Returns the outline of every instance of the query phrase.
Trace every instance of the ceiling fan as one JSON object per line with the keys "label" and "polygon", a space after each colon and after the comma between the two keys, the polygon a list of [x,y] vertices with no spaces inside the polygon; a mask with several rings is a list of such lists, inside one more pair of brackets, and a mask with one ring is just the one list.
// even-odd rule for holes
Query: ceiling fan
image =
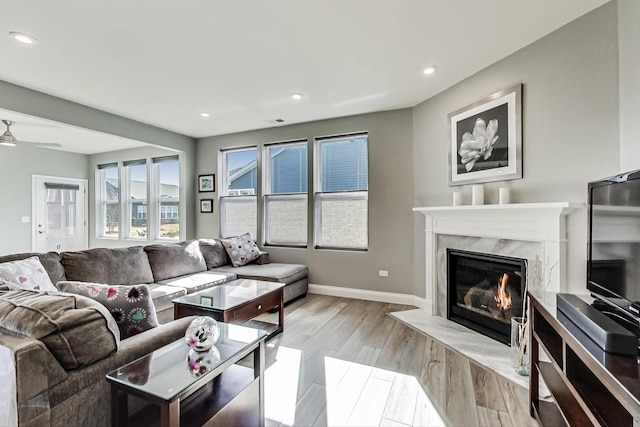
{"label": "ceiling fan", "polygon": [[10,120],[1,120],[6,125],[7,129],[0,137],[0,145],[14,147],[18,145],[29,145],[39,147],[61,147],[61,145],[57,143],[50,143],[30,142],[18,140],[10,131],[10,127],[16,123]]}

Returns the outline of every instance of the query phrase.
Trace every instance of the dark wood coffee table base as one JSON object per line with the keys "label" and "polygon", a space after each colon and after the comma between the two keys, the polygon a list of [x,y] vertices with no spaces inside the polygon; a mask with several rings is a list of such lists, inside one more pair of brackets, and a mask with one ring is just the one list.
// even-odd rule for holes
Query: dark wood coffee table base
{"label": "dark wood coffee table base", "polygon": [[[215,320],[230,323],[241,324],[254,327],[265,330],[268,334],[268,339],[284,331],[283,287],[272,292],[259,296],[252,300],[229,309],[223,310],[205,306],[198,306],[183,304],[174,300],[174,319],[195,315],[201,316],[204,315],[213,317]],[[272,309],[276,309],[278,313],[278,325],[251,319],[261,314]]]}

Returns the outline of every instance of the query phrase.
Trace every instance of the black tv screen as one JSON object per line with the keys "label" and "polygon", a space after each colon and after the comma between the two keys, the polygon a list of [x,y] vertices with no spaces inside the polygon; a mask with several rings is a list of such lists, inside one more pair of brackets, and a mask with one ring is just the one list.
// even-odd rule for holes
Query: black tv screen
{"label": "black tv screen", "polygon": [[587,274],[587,289],[596,297],[618,306],[637,315],[640,307],[640,171],[634,171],[589,183],[589,220]]}

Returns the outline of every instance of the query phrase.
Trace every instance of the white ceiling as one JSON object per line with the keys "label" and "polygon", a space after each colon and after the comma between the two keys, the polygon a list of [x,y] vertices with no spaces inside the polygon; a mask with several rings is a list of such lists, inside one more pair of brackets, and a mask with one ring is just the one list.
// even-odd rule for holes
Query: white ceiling
{"label": "white ceiling", "polygon": [[[0,79],[195,138],[274,126],[268,121],[282,118],[289,124],[414,106],[608,1],[604,0],[319,0],[255,0],[235,1],[213,0],[117,0],[103,1],[71,0],[25,0],[4,2],[0,16]],[[62,124],[57,135],[45,132],[36,118],[14,119],[17,123],[12,130],[17,139],[62,143],[65,150],[89,153],[111,150],[118,146],[94,142],[94,131],[74,147],[64,142],[72,139],[63,129],[80,131]],[[27,32],[38,40],[36,45],[22,45],[8,36],[9,31]],[[424,76],[420,70],[432,64],[439,68],[433,76]],[[298,102],[288,96],[295,91],[306,95]],[[201,110],[212,113],[208,120],[198,116]],[[3,119],[12,117],[0,110]]]}

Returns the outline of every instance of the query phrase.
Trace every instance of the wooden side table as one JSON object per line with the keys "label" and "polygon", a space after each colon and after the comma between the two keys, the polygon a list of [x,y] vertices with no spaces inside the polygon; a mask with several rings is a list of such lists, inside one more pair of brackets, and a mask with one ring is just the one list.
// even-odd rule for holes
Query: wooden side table
{"label": "wooden side table", "polygon": [[[230,323],[243,324],[265,330],[269,333],[269,338],[283,331],[284,327],[283,292],[284,284],[280,283],[245,279],[239,279],[191,294],[183,296],[173,300],[174,306],[174,319],[194,315],[208,315],[219,321]],[[256,316],[274,308],[278,311],[278,325],[252,320]]]}

